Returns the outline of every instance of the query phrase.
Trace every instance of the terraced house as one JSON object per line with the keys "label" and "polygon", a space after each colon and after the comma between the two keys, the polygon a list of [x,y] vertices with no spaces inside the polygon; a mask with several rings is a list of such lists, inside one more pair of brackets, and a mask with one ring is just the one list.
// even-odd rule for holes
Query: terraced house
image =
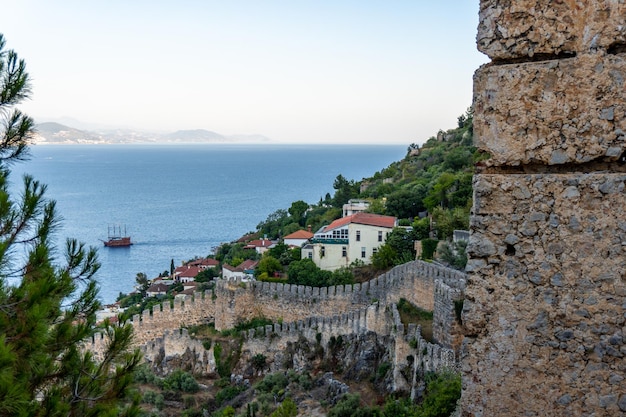
{"label": "terraced house", "polygon": [[335,220],[329,225],[323,227],[315,233],[309,244],[305,245],[302,249],[302,258],[312,259],[316,265],[322,269],[332,271],[349,265],[358,259],[365,264],[370,264],[372,254],[376,253],[379,247],[385,243],[387,236],[396,225],[397,221],[395,217],[360,212]]}

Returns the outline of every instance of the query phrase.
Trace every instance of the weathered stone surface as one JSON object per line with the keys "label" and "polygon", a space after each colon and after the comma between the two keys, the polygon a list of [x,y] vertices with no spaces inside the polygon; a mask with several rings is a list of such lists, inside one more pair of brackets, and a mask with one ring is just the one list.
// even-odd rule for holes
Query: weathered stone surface
{"label": "weathered stone surface", "polygon": [[626,3],[622,0],[604,0],[598,1],[576,0],[557,0],[553,1],[537,0],[480,0],[480,19],[477,38],[478,49],[493,59],[507,59],[523,57],[532,57],[539,54],[557,54],[565,52],[579,52],[600,50],[610,50],[613,45],[626,43]]}
{"label": "weathered stone surface", "polygon": [[626,149],[626,101],[624,97],[626,89],[626,54],[614,55],[593,54],[561,60],[504,65],[485,65],[476,72],[474,80],[474,125],[476,146],[490,153],[493,158],[488,162],[493,165],[516,165],[534,163],[557,165],[569,163],[583,163],[598,159],[609,161],[618,160]]}
{"label": "weathered stone surface", "polygon": [[[472,263],[467,285],[463,320],[466,330],[462,362],[464,375],[463,411],[466,416],[509,416],[580,415],[615,416],[623,412],[626,379],[618,377],[626,374],[626,317],[624,313],[626,278],[626,230],[622,227],[626,216],[626,173],[565,173],[561,174],[480,174],[475,177],[476,192],[471,229],[472,240],[492,242],[494,254],[472,245],[468,248]],[[521,188],[529,189],[532,199],[514,191]],[[537,229],[534,234],[527,233],[530,223]]]}

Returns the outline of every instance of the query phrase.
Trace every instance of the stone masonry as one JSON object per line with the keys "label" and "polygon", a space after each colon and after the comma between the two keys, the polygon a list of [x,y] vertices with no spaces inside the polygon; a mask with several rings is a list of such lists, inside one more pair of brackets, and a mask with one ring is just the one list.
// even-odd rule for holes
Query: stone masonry
{"label": "stone masonry", "polygon": [[585,1],[567,0],[481,0],[477,45],[493,61],[476,71],[474,83],[474,127],[477,146],[492,155],[474,177],[474,198],[463,319],[465,335],[462,360],[463,382],[463,416],[626,416],[626,165],[626,0]]}

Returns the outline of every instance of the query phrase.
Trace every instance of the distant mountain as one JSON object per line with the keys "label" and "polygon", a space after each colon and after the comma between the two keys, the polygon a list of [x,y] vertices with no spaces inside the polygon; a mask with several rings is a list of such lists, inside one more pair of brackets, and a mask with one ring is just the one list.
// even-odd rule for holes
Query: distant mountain
{"label": "distant mountain", "polygon": [[113,144],[136,143],[193,143],[197,144],[204,143],[248,143],[267,142],[271,139],[261,135],[237,135],[225,136],[218,133],[202,129],[190,130],[181,130],[167,134],[138,131],[130,129],[115,129],[81,130],[55,122],[46,122],[35,125],[37,131],[34,137],[34,142],[44,144]]}
{"label": "distant mountain", "polygon": [[59,123],[52,122],[42,123],[36,125],[37,132],[35,136],[35,143],[62,143],[66,144],[79,143],[104,143],[103,139],[98,135],[93,133],[84,131],[66,126]]}
{"label": "distant mountain", "polygon": [[175,142],[193,143],[210,142],[230,142],[230,140],[224,136],[214,132],[202,129],[198,129],[194,130],[180,130],[173,133],[168,134],[161,136],[168,141]]}

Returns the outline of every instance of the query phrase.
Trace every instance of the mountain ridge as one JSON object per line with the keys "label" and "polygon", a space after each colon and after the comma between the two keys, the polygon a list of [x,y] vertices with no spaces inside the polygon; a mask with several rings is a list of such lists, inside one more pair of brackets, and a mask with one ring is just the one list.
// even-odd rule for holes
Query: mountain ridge
{"label": "mountain ridge", "polygon": [[247,134],[225,135],[204,129],[186,129],[164,134],[130,129],[100,129],[96,130],[78,129],[56,122],[43,122],[36,124],[36,132],[33,136],[33,144],[156,144],[164,144],[173,143],[177,144],[226,143],[250,143],[271,142],[271,139],[259,134]]}

